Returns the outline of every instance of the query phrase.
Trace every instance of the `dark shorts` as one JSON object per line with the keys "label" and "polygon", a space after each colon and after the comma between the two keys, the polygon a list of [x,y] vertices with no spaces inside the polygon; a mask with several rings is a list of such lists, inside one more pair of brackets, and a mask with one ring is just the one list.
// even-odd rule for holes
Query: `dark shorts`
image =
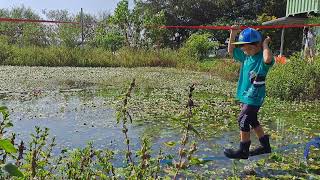
{"label": "dark shorts", "polygon": [[259,126],[260,124],[257,117],[257,114],[260,108],[259,106],[255,106],[246,104],[241,104],[241,111],[239,116],[238,119],[239,126],[241,131],[250,132],[250,126],[253,128],[255,128]]}

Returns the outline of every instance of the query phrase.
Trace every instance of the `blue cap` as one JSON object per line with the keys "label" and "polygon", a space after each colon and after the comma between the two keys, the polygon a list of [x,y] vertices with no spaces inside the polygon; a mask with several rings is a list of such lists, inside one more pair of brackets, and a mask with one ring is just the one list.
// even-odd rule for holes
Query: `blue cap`
{"label": "blue cap", "polygon": [[247,28],[242,31],[241,32],[239,36],[238,42],[232,43],[233,44],[246,44],[251,43],[260,42],[262,41],[262,37],[260,33],[256,30],[252,28]]}

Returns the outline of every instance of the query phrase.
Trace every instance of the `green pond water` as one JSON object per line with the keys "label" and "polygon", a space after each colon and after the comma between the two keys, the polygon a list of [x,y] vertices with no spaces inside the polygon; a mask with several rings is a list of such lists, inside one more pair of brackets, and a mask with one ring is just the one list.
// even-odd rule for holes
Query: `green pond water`
{"label": "green pond water", "polygon": [[[244,177],[253,174],[259,177],[283,178],[298,177],[318,178],[320,170],[319,163],[319,149],[312,149],[310,162],[307,166],[303,156],[304,144],[313,138],[320,136],[320,101],[310,102],[284,102],[268,97],[264,105],[259,112],[259,118],[267,133],[271,135],[271,144],[275,153],[251,158],[248,160],[232,161],[223,157],[223,147],[237,147],[239,140],[237,124],[237,115],[240,109],[233,97],[236,83],[225,81],[210,74],[172,69],[154,68],[72,68],[18,67],[2,66],[0,70],[0,104],[9,107],[10,119],[14,125],[8,133],[15,132],[19,140],[29,141],[35,126],[46,127],[50,128],[50,136],[55,136],[58,143],[54,150],[55,155],[63,149],[82,148],[89,142],[93,142],[95,148],[106,148],[114,150],[116,154],[115,164],[121,167],[124,156],[123,151],[125,147],[121,124],[116,124],[116,110],[133,77],[137,80],[136,86],[129,101],[129,108],[133,118],[133,122],[129,127],[129,135],[133,149],[137,151],[140,147],[140,138],[145,135],[152,139],[154,154],[157,154],[160,148],[168,155],[177,156],[177,153],[185,119],[181,119],[182,115],[186,110],[188,88],[192,83],[196,84],[193,98],[195,102],[194,115],[191,122],[199,134],[191,133],[191,141],[197,142],[198,150],[195,157],[215,157],[215,160],[207,163],[192,166],[188,171],[184,172],[185,176],[193,177],[194,173],[207,177],[219,177],[224,178],[234,175]],[[258,144],[256,137],[252,134],[253,146]]]}

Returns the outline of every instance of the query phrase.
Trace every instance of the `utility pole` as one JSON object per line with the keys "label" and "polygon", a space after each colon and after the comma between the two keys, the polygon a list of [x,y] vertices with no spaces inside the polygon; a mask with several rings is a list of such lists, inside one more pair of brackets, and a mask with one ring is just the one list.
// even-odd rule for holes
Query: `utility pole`
{"label": "utility pole", "polygon": [[81,8],[80,20],[81,24],[81,46],[83,46],[84,42],[84,23],[83,12],[83,8]]}

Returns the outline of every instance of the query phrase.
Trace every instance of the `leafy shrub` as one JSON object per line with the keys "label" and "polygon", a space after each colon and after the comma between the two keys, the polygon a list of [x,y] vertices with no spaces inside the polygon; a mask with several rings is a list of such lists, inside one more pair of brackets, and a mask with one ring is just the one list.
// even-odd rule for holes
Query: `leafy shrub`
{"label": "leafy shrub", "polygon": [[218,48],[220,42],[212,41],[211,36],[209,33],[202,34],[198,34],[196,33],[191,35],[181,50],[183,52],[181,53],[187,54],[192,57],[196,57],[197,59],[202,60],[208,56],[210,52],[211,51]]}
{"label": "leafy shrub", "polygon": [[319,58],[316,58],[315,63],[307,63],[307,61],[301,58],[300,58],[299,54],[296,54],[291,57],[289,62],[285,65],[277,64],[269,74],[268,80],[268,84],[267,91],[268,89],[268,94],[274,97],[279,98],[283,100],[311,100],[320,98],[320,65]]}
{"label": "leafy shrub", "polygon": [[120,33],[116,32],[111,32],[101,35],[97,36],[96,39],[97,46],[113,52],[121,48],[125,44],[125,40],[123,36]]}
{"label": "leafy shrub", "polygon": [[7,59],[11,56],[11,49],[9,44],[8,43],[8,38],[5,36],[0,36],[0,63],[1,63]]}

